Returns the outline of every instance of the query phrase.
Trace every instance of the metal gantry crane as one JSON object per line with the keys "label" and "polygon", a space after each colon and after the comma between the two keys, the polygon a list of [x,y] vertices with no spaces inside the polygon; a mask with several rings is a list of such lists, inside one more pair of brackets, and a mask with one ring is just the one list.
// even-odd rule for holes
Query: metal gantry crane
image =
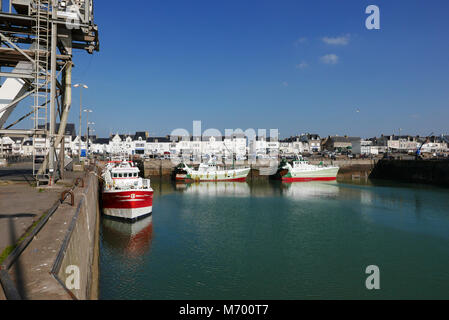
{"label": "metal gantry crane", "polygon": [[[47,182],[51,186],[58,177],[59,162],[64,161],[64,151],[60,147],[65,131],[68,115],[71,105],[71,79],[73,53],[75,49],[84,50],[91,54],[99,50],[98,28],[94,21],[93,0],[0,0],[0,76],[5,78],[0,87],[0,135],[18,135],[33,138],[33,174],[38,182]],[[31,110],[16,120],[7,125],[8,120],[12,112],[18,105],[32,99]],[[12,128],[28,117],[32,118],[32,127],[26,131]],[[35,159],[44,156],[44,163],[38,167]],[[55,131],[57,117],[60,123],[58,132]],[[7,12],[2,11],[2,8],[8,8]],[[46,141],[50,142],[47,149]],[[57,148],[61,149],[58,156]]]}

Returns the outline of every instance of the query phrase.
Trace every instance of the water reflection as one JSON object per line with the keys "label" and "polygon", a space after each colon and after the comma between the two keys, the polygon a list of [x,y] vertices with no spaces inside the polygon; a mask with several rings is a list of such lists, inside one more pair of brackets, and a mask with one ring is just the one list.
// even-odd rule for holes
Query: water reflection
{"label": "water reflection", "polygon": [[203,196],[208,197],[214,197],[218,196],[223,197],[249,197],[251,193],[250,186],[245,182],[234,182],[231,181],[227,182],[205,182],[185,184],[176,184],[176,190],[181,191],[186,194],[193,195]]}
{"label": "water reflection", "polygon": [[128,222],[111,218],[109,217],[103,216],[102,222],[103,232],[103,240],[110,247],[118,253],[131,257],[136,257],[141,256],[147,252],[148,252],[151,246],[153,230],[152,215],[134,222]]}
{"label": "water reflection", "polygon": [[324,198],[335,198],[338,196],[340,189],[336,181],[330,182],[318,182],[313,181],[309,182],[304,182],[282,183],[282,192],[283,196],[294,199],[303,200],[307,199]]}
{"label": "water reflection", "polygon": [[204,182],[187,184],[178,182],[175,186],[176,191],[189,195],[194,195],[206,197],[268,197],[281,196],[300,200],[320,198],[334,198],[338,197],[340,188],[337,182],[305,182],[281,183],[278,181],[268,181],[264,183],[226,182]]}
{"label": "water reflection", "polygon": [[[286,184],[278,181],[253,181],[245,183],[227,182],[176,184],[170,182],[152,183],[156,191],[154,211],[154,232],[151,218],[131,224],[103,218],[101,267],[108,272],[101,272],[101,298],[108,299],[299,299],[314,297],[327,299],[372,298],[372,292],[367,291],[357,275],[373,262],[386,270],[384,278],[392,290],[380,290],[376,298],[448,298],[449,238],[449,203],[448,190],[391,183],[379,185],[345,182],[302,182]],[[335,276],[335,270],[341,271]]]}

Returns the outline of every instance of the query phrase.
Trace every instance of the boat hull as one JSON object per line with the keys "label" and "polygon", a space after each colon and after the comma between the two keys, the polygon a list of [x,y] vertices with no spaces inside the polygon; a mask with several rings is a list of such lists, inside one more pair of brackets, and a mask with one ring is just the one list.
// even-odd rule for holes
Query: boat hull
{"label": "boat hull", "polygon": [[200,182],[214,182],[212,181],[220,182],[227,181],[240,182],[244,182],[246,181],[246,177],[236,178],[217,179],[201,179],[195,178],[197,179],[182,177],[176,177],[177,182],[178,181],[189,182],[199,181]]}
{"label": "boat hull", "polygon": [[297,182],[316,181],[332,181],[336,180],[336,177],[311,177],[303,178],[299,177],[295,178],[287,178],[289,177],[280,179],[284,182]]}
{"label": "boat hull", "polygon": [[320,168],[316,170],[299,171],[289,170],[280,170],[276,176],[284,182],[294,182],[317,181],[332,181],[336,179],[339,169],[338,167],[332,167],[328,168],[324,167],[325,168]]}
{"label": "boat hull", "polygon": [[211,173],[194,171],[190,173],[185,174],[181,173],[176,174],[175,179],[178,181],[188,181],[186,182],[195,181],[204,181],[202,182],[211,181],[228,181],[245,182],[251,168],[246,168],[244,169],[223,170]]}
{"label": "boat hull", "polygon": [[102,191],[103,214],[118,218],[133,220],[146,216],[152,213],[153,190],[129,190],[125,191],[121,190]]}

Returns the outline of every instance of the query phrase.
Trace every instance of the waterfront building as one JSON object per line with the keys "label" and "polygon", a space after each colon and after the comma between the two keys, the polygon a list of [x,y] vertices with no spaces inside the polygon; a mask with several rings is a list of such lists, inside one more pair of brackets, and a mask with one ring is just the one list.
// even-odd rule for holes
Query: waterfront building
{"label": "waterfront building", "polygon": [[22,148],[22,154],[24,157],[28,157],[33,155],[33,141],[31,138],[23,141],[21,148]]}
{"label": "waterfront building", "polygon": [[300,134],[299,140],[303,142],[304,152],[312,153],[321,151],[321,139],[319,135],[317,134],[313,134],[308,133],[304,134]]}
{"label": "waterfront building", "polygon": [[215,155],[218,157],[220,157],[224,155],[225,147],[221,136],[204,136],[202,137],[201,146],[201,154],[202,156],[209,155]]}
{"label": "waterfront building", "polygon": [[95,154],[105,154],[109,153],[108,151],[109,143],[109,139],[107,138],[97,138],[92,141],[93,140],[89,139],[91,141],[89,145],[89,151]]}
{"label": "waterfront building", "polygon": [[[333,152],[350,151],[354,154],[365,155],[376,155],[389,152],[415,153],[420,146],[423,153],[440,154],[448,154],[449,136],[422,137],[385,135],[368,139],[362,139],[358,137],[338,136],[330,136],[322,140],[317,134],[304,134],[287,138],[280,141],[275,137],[258,136],[254,139],[247,139],[244,133],[238,133],[223,137],[210,135],[198,136],[177,136],[149,137],[148,132],[137,132],[133,135],[127,134],[118,134],[112,135],[108,138],[98,138],[93,135],[89,137],[89,152],[97,154],[120,154],[129,156],[138,155],[144,157],[189,155],[198,159],[210,155],[231,159],[233,155],[240,161],[247,157],[265,159],[272,157],[305,154],[328,150]],[[37,155],[43,155],[48,152],[50,144],[49,138],[43,137],[36,137],[34,142],[32,138],[10,137],[1,137],[0,153],[4,154],[30,156],[33,154],[33,145],[37,146]],[[86,137],[78,138],[74,125],[68,124],[64,135],[65,147],[65,154],[71,156],[77,156],[81,145],[81,150],[86,150]]]}
{"label": "waterfront building", "polygon": [[287,156],[293,156],[299,154],[301,154],[307,152],[311,149],[309,145],[308,140],[301,136],[294,136],[296,137],[292,137],[285,139],[281,140],[279,143],[279,154]]}
{"label": "waterfront building", "polygon": [[353,146],[353,144],[357,144],[362,139],[359,137],[337,136],[329,136],[323,140],[322,145],[323,148],[329,151],[335,152],[335,151],[339,152],[352,150]]}
{"label": "waterfront building", "polygon": [[10,137],[6,136],[1,138],[0,139],[0,154],[5,155],[11,155],[12,153],[13,146],[14,142]]}
{"label": "waterfront building", "polygon": [[389,136],[384,136],[386,140],[387,151],[388,150],[394,152],[408,152],[410,153],[415,152],[418,148],[423,142],[422,140],[420,143],[419,138],[406,135],[404,136],[399,136],[391,135]]}
{"label": "waterfront building", "polygon": [[443,136],[438,136],[436,137],[434,136],[427,139],[427,137],[421,148],[421,152],[426,153],[443,153],[448,152],[448,144],[444,138]]}
{"label": "waterfront building", "polygon": [[373,155],[378,154],[378,148],[373,148],[373,141],[369,140],[364,140],[360,139],[362,140],[357,140],[353,141],[352,146],[352,152],[353,154],[362,155]]}
{"label": "waterfront building", "polygon": [[262,156],[267,154],[267,140],[265,136],[257,136],[255,139],[251,140],[249,146],[249,150],[250,154],[255,156],[257,157]]}
{"label": "waterfront building", "polygon": [[108,152],[114,154],[131,155],[133,150],[132,139],[130,136],[117,134],[115,135],[110,137],[109,140],[109,145]]}
{"label": "waterfront building", "polygon": [[85,150],[86,148],[86,141],[85,137],[80,137],[76,136],[70,143],[72,156],[73,155],[79,155],[79,150]]}
{"label": "waterfront building", "polygon": [[145,142],[145,155],[150,156],[161,156],[165,154],[170,154],[171,152],[172,142],[171,142],[169,137],[167,136],[165,137],[148,137]]}
{"label": "waterfront building", "polygon": [[236,133],[229,136],[225,136],[224,140],[223,141],[224,149],[223,151],[226,157],[230,157],[233,153],[235,155],[237,159],[241,159],[247,156],[247,140],[245,134],[241,133]]}

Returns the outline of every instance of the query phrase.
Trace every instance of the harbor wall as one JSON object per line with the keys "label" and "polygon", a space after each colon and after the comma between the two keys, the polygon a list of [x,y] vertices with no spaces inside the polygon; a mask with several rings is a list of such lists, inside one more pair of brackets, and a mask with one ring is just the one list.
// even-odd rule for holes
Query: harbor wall
{"label": "harbor wall", "polygon": [[379,160],[373,169],[370,175],[370,178],[377,179],[384,179],[407,182],[415,183],[432,184],[442,186],[449,187],[449,160]]}
{"label": "harbor wall", "polygon": [[[327,158],[317,159],[310,160],[310,164],[318,164],[321,162],[326,165],[336,165],[340,167],[339,176],[350,176],[355,174],[362,176],[369,176],[377,161],[376,159],[353,159],[331,160]],[[161,160],[155,159],[146,161],[142,164],[145,177],[160,179],[165,180],[170,178],[176,166],[171,160]],[[235,162],[237,166],[250,166],[251,170],[248,176],[248,180],[268,179],[270,171],[270,165],[272,171],[277,169],[277,162],[273,161],[263,160],[253,164],[250,164],[246,161]]]}
{"label": "harbor wall", "polygon": [[[72,297],[81,300],[96,300],[99,296],[99,226],[100,212],[98,200],[98,192],[99,184],[98,179],[94,174],[90,173],[85,178],[86,186],[79,201],[76,205],[76,212],[71,222],[66,238],[56,261],[53,272],[58,280],[70,293]],[[71,266],[76,266],[79,270],[79,289],[68,289],[66,285],[67,278],[74,274],[71,270]]]}

